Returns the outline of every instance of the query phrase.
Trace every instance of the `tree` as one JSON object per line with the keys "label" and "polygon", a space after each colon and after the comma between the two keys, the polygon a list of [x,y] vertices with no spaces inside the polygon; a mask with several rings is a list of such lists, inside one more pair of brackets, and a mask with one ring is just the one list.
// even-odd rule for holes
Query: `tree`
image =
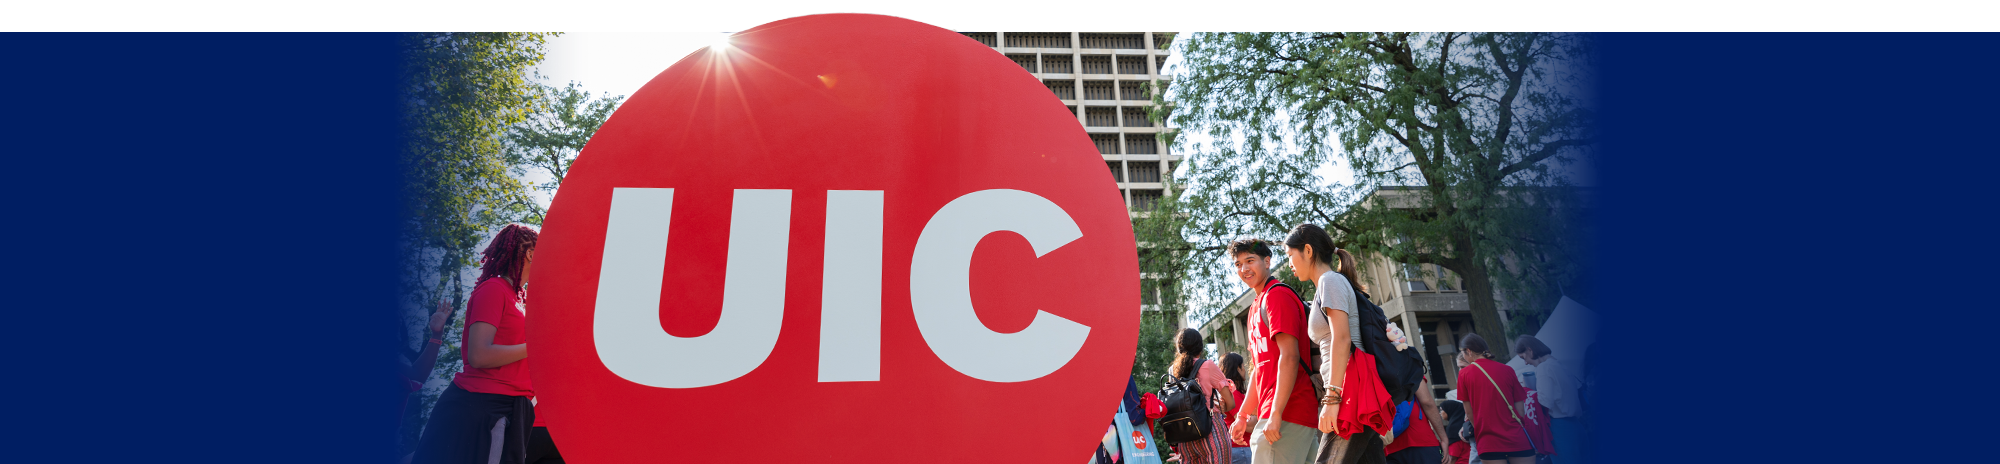
{"label": "tree", "polygon": [[[1295,223],[1326,224],[1342,247],[1385,255],[1397,262],[1434,264],[1463,277],[1476,332],[1505,347],[1506,325],[1496,312],[1502,299],[1526,319],[1516,321],[1518,332],[1540,322],[1534,310],[1551,306],[1552,297],[1577,286],[1584,261],[1579,200],[1569,172],[1592,144],[1587,101],[1590,38],[1579,34],[1396,33],[1195,33],[1182,44],[1182,74],[1155,107],[1179,129],[1203,137],[1179,137],[1190,156],[1187,233],[1195,251],[1213,249],[1233,235],[1281,238]],[[1315,173],[1338,155],[1355,174],[1353,184],[1332,183]],[[1216,266],[1202,266],[1213,254],[1191,253],[1195,278],[1219,288]]]}
{"label": "tree", "polygon": [[[534,85],[529,79],[530,68],[542,59],[546,33],[430,33],[409,35],[404,42],[407,78],[403,87],[404,126],[408,133],[403,161],[405,209],[401,219],[406,288],[418,292],[441,287],[457,270],[474,265],[473,254],[485,232],[505,223],[539,217],[539,207],[529,198],[524,184],[511,175],[503,138],[508,128],[524,120],[533,109]],[[436,301],[435,297],[418,300]]]}
{"label": "tree", "polygon": [[535,87],[535,112],[511,128],[507,133],[508,161],[517,167],[516,174],[526,174],[525,170],[531,169],[548,173],[554,180],[532,187],[552,192],[558,188],[569,168],[586,143],[622,102],[625,97],[606,95],[600,98],[592,98],[592,93],[581,90],[577,83],[571,82],[564,88],[542,85]]}
{"label": "tree", "polygon": [[[401,167],[404,204],[399,216],[402,294],[407,326],[413,340],[421,323],[410,317],[412,307],[421,312],[445,300],[463,312],[463,274],[474,267],[476,250],[490,231],[509,222],[539,222],[540,208],[529,196],[525,183],[510,175],[513,166],[504,155],[506,129],[524,120],[533,109],[535,85],[529,80],[530,69],[543,58],[546,33],[425,33],[406,35],[402,44],[406,70],[400,96],[406,135]],[[450,346],[462,336],[462,316],[447,335],[447,347],[442,351],[433,376],[450,376],[460,353]],[[423,412],[435,401],[436,392],[426,391],[419,403]],[[418,419],[405,434],[411,436],[423,426]]]}

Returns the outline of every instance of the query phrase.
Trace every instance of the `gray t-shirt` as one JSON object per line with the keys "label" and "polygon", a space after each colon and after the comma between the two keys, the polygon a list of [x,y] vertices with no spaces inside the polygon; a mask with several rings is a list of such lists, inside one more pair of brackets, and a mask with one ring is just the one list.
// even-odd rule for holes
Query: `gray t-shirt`
{"label": "gray t-shirt", "polygon": [[[1310,337],[1319,347],[1322,357],[1321,364],[1318,369],[1324,379],[1331,381],[1339,377],[1332,373],[1331,356],[1336,348],[1343,349],[1348,347],[1333,347],[1332,327],[1329,324],[1329,314],[1335,317],[1345,314],[1343,322],[1350,328],[1350,340],[1359,340],[1353,332],[1353,328],[1358,326],[1358,314],[1351,310],[1356,306],[1355,293],[1351,285],[1343,275],[1335,272],[1326,272],[1320,276],[1315,289],[1315,294],[1309,304],[1312,313],[1308,320]],[[1358,347],[1358,341],[1354,345]]]}

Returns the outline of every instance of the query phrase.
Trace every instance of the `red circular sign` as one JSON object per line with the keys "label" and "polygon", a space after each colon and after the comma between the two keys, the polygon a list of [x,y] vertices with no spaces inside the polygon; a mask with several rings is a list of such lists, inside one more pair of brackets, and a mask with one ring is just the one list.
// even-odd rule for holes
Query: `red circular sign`
{"label": "red circular sign", "polygon": [[546,218],[529,296],[532,373],[544,419],[566,458],[580,463],[812,461],[1074,462],[1087,459],[1115,410],[1130,371],[1138,323],[1138,274],[1133,237],[1122,197],[1077,119],[1035,78],[990,48],[957,33],[912,21],[873,15],[818,15],[777,21],[735,35],[731,46],[698,51],[653,78],[605,123],[572,167]]}

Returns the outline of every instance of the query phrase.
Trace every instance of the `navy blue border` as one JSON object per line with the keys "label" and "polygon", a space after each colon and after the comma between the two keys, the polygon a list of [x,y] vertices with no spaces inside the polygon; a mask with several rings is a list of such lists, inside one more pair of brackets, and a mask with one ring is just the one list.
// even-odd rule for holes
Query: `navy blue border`
{"label": "navy blue border", "polygon": [[0,34],[0,88],[6,89],[0,148],[14,200],[6,227],[9,270],[6,318],[6,409],[11,425],[5,462],[390,462],[398,388],[391,368],[395,345],[393,292],[396,191],[396,36],[382,34]]}
{"label": "navy blue border", "polygon": [[1974,421],[1984,421],[1984,357],[1995,321],[1991,288],[1993,188],[2000,156],[1995,144],[1999,34],[1605,34],[1601,42],[1601,284],[1608,299],[1598,307],[1606,326],[1602,445],[1626,462],[1937,462],[1982,457]]}

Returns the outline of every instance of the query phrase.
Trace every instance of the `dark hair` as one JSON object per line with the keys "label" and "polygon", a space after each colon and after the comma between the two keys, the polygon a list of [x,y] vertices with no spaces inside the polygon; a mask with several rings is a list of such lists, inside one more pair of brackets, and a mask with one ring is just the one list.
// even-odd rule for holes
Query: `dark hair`
{"label": "dark hair", "polygon": [[481,274],[474,282],[478,283],[490,278],[505,276],[511,288],[517,292],[521,291],[521,274],[529,251],[535,248],[538,238],[538,232],[522,224],[509,224],[500,230],[482,253],[481,264]]}
{"label": "dark hair", "polygon": [[1267,259],[1272,256],[1272,252],[1266,241],[1256,238],[1240,238],[1230,243],[1229,248],[1232,257],[1238,254],[1249,252]]}
{"label": "dark hair", "polygon": [[1193,376],[1194,363],[1205,354],[1205,344],[1202,336],[1198,330],[1191,328],[1185,328],[1177,334],[1176,349],[1176,356],[1172,366],[1170,374],[1176,377],[1189,377]]}
{"label": "dark hair", "polygon": [[1234,353],[1229,353],[1223,356],[1221,363],[1221,369],[1223,370],[1225,377],[1232,381],[1234,387],[1238,393],[1246,393],[1247,383],[1242,373],[1242,368],[1244,363],[1244,359],[1240,354]]}
{"label": "dark hair", "polygon": [[1522,335],[1517,338],[1515,350],[1516,354],[1532,351],[1533,357],[1538,359],[1551,355],[1552,351],[1548,346],[1531,335]]}
{"label": "dark hair", "polygon": [[1476,333],[1468,333],[1460,340],[1459,347],[1462,350],[1467,350],[1486,358],[1492,359],[1487,342],[1481,336]]}
{"label": "dark hair", "polygon": [[1294,250],[1304,251],[1308,245],[1312,247],[1312,256],[1307,257],[1317,263],[1326,264],[1338,264],[1334,270],[1345,277],[1350,284],[1359,288],[1360,282],[1354,258],[1346,250],[1340,249],[1336,246],[1328,233],[1317,224],[1303,223],[1295,227],[1285,241],[1285,246]]}

